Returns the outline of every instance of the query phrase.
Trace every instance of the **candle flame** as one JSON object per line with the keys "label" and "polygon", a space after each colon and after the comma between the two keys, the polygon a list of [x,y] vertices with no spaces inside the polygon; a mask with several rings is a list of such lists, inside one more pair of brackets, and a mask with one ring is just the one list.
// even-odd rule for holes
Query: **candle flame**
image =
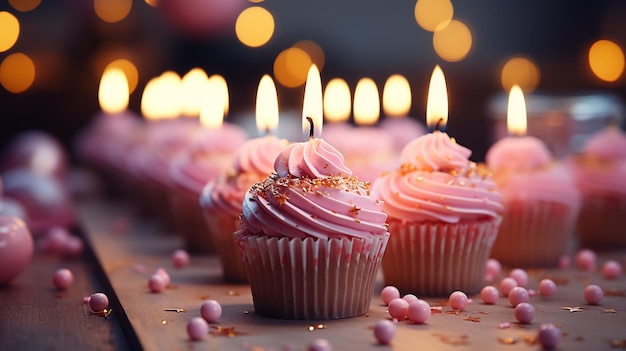
{"label": "candle flame", "polygon": [[321,136],[323,119],[323,110],[322,87],[320,73],[318,68],[314,63],[309,69],[305,86],[303,106],[302,117],[302,125],[304,134],[309,136],[310,124],[306,118],[311,116],[314,126],[314,136]]}
{"label": "candle flame", "polygon": [[220,128],[223,122],[224,116],[224,99],[223,88],[218,81],[209,78],[209,83],[206,90],[204,101],[201,108],[200,115],[200,122],[205,128],[214,129]]}
{"label": "candle flame", "polygon": [[129,87],[127,78],[123,70],[116,68],[108,68],[103,74],[100,82],[98,96],[100,106],[104,112],[113,114],[122,112],[127,109],[129,102]]}
{"label": "candle flame", "polygon": [[443,129],[447,123],[448,115],[448,102],[447,89],[444,75],[439,65],[436,65],[433,71],[429,85],[429,88],[427,100],[426,113],[427,126],[430,128]]}
{"label": "candle flame", "polygon": [[527,114],[524,95],[522,89],[518,85],[514,85],[511,89],[509,95],[507,113],[507,127],[510,135],[525,135],[527,130]]}
{"label": "candle flame", "polygon": [[327,121],[332,122],[346,122],[349,120],[351,109],[351,95],[349,87],[346,81],[340,78],[335,78],[329,81],[324,92],[324,115]]}
{"label": "candle flame", "polygon": [[187,116],[192,117],[199,117],[203,96],[202,94],[205,90],[209,79],[204,70],[200,68],[194,68],[184,75],[181,82],[181,95],[182,113]]}
{"label": "candle flame", "polygon": [[407,79],[403,75],[395,74],[389,77],[386,82],[383,89],[383,109],[386,115],[390,117],[396,117],[407,116],[411,106],[412,98],[410,85]]}
{"label": "candle flame", "polygon": [[208,79],[215,83],[217,88],[216,93],[221,94],[221,98],[223,102],[224,115],[227,115],[229,111],[229,94],[228,85],[224,77],[218,74],[214,74]]}
{"label": "candle flame", "polygon": [[362,78],[357,84],[354,95],[354,119],[356,124],[361,125],[373,125],[377,123],[380,113],[380,100],[377,87],[374,81],[369,78]]}
{"label": "candle flame", "polygon": [[279,115],[279,111],[277,93],[275,84],[271,76],[265,74],[260,80],[257,92],[256,101],[256,122],[257,128],[260,133],[267,133],[270,131],[274,130],[278,127]]}

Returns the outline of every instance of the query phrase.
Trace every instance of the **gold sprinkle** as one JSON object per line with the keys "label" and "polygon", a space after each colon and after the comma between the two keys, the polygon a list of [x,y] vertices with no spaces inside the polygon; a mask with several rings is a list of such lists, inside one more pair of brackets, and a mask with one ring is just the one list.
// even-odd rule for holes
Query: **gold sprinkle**
{"label": "gold sprinkle", "polygon": [[359,212],[360,212],[361,208],[360,208],[355,205],[354,205],[349,211],[351,215],[355,217],[358,216]]}
{"label": "gold sprinkle", "polygon": [[580,307],[576,307],[564,306],[560,308],[563,310],[567,310],[571,313],[576,312],[582,312],[585,310]]}
{"label": "gold sprinkle", "polygon": [[309,326],[308,327],[309,332],[310,331],[314,331],[315,329],[315,327],[311,325]]}
{"label": "gold sprinkle", "polygon": [[613,348],[625,348],[626,346],[626,339],[621,339],[623,340],[617,339],[614,339],[610,340],[610,346]]}
{"label": "gold sprinkle", "polygon": [[601,312],[604,313],[617,313],[617,311],[614,307],[610,307],[612,308],[605,309]]}
{"label": "gold sprinkle", "polygon": [[417,179],[418,182],[420,182],[424,180],[424,177],[422,176],[418,176]]}
{"label": "gold sprinkle", "polygon": [[465,318],[464,319],[464,320],[474,322],[479,322],[481,321],[481,317],[477,317],[469,316]]}
{"label": "gold sprinkle", "polygon": [[529,335],[525,335],[527,336],[524,336],[524,340],[527,344],[532,345],[537,343],[538,341],[536,336]]}
{"label": "gold sprinkle", "polygon": [[212,325],[211,328],[215,329],[213,330],[208,333],[215,336],[219,336],[234,337],[242,333],[235,332],[235,328],[234,326],[230,327],[224,327]]}
{"label": "gold sprinkle", "polygon": [[226,292],[226,295],[229,296],[239,296],[239,293],[235,291],[230,290]]}
{"label": "gold sprinkle", "polygon": [[170,312],[174,312],[178,313],[187,312],[185,309],[181,308],[167,308],[169,309],[165,309],[165,311]]}
{"label": "gold sprinkle", "polygon": [[166,320],[162,320],[161,323],[161,325],[166,325],[167,323],[167,321]]}
{"label": "gold sprinkle", "polygon": [[461,186],[465,186],[466,184],[466,182],[464,181],[459,181],[458,185],[459,184]]}
{"label": "gold sprinkle", "polygon": [[516,338],[510,337],[499,337],[498,340],[500,343],[509,345],[516,344],[518,340]]}

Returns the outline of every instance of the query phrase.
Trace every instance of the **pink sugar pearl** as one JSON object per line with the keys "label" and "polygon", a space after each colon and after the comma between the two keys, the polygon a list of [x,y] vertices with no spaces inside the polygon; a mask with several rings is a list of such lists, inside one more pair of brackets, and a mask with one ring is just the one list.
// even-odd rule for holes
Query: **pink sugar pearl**
{"label": "pink sugar pearl", "polygon": [[410,321],[414,323],[421,324],[425,323],[431,315],[430,305],[424,300],[419,299],[410,303],[408,309],[407,316]]}
{"label": "pink sugar pearl", "polygon": [[528,283],[529,278],[527,273],[525,270],[518,268],[512,270],[509,274],[509,276],[517,281],[518,286],[522,287],[526,287]]}
{"label": "pink sugar pearl", "polygon": [[599,304],[603,297],[603,290],[597,285],[592,284],[587,286],[584,290],[584,297],[588,304],[592,305],[596,305]]}
{"label": "pink sugar pearl", "polygon": [[382,320],[378,321],[375,325],[373,330],[374,336],[378,343],[385,345],[389,344],[395,335],[396,329],[396,324],[386,319]]}
{"label": "pink sugar pearl", "polygon": [[169,286],[171,281],[171,279],[169,273],[163,268],[159,268],[154,272],[157,274],[158,274],[162,275],[165,280],[166,284],[166,286]]}
{"label": "pink sugar pearl", "polygon": [[88,303],[90,308],[92,312],[96,313],[101,312],[106,308],[107,308],[109,304],[109,300],[107,296],[103,293],[99,292],[91,295],[91,296]]}
{"label": "pink sugar pearl", "polygon": [[560,329],[553,324],[542,324],[538,333],[537,338],[543,349],[556,349],[561,338],[561,333]]}
{"label": "pink sugar pearl", "polygon": [[489,282],[494,280],[500,275],[502,271],[502,267],[499,261],[495,259],[491,258],[487,260],[486,265],[485,276],[485,280]]}
{"label": "pink sugar pearl", "polygon": [[66,290],[73,282],[73,275],[72,271],[66,268],[61,268],[54,272],[52,279],[52,282],[55,288],[59,290]]}
{"label": "pink sugar pearl", "polygon": [[578,268],[584,271],[595,271],[597,267],[597,257],[594,251],[587,249],[583,249],[577,252],[576,259],[576,264]]}
{"label": "pink sugar pearl", "polygon": [[622,269],[621,264],[614,260],[610,260],[606,262],[605,262],[602,268],[602,272],[605,279],[612,280],[619,278],[619,277],[622,273]]}
{"label": "pink sugar pearl", "polygon": [[510,291],[508,295],[508,299],[512,306],[516,306],[520,304],[520,303],[529,302],[529,299],[530,300],[528,291],[524,288],[519,286],[514,288]]}
{"label": "pink sugar pearl", "polygon": [[199,341],[204,339],[209,332],[209,326],[207,322],[201,317],[194,317],[188,321],[186,328],[189,338],[194,341]]}
{"label": "pink sugar pearl", "polygon": [[399,298],[400,297],[400,293],[398,289],[394,286],[386,286],[382,289],[381,294],[381,298],[384,304],[388,306],[389,302],[395,298]]}
{"label": "pink sugar pearl", "polygon": [[449,299],[449,306],[455,310],[462,310],[467,306],[468,302],[468,298],[466,294],[464,292],[460,291],[455,291],[450,294]]}
{"label": "pink sugar pearl", "polygon": [[66,240],[63,247],[62,252],[63,256],[74,258],[80,256],[84,250],[84,244],[81,238],[75,235],[70,235]]}
{"label": "pink sugar pearl", "polygon": [[388,309],[389,315],[393,318],[398,320],[402,320],[406,318],[408,313],[409,303],[402,298],[397,297],[390,301],[388,305]]}
{"label": "pink sugar pearl", "polygon": [[41,245],[40,247],[43,252],[54,254],[58,254],[62,253],[66,242],[70,235],[67,229],[62,227],[53,227],[48,230],[43,238],[42,238],[40,243]]}
{"label": "pink sugar pearl", "polygon": [[215,322],[221,317],[222,313],[222,306],[218,301],[210,299],[212,300],[207,300],[202,303],[200,311],[201,316],[208,322],[211,323]]}
{"label": "pink sugar pearl", "polygon": [[412,294],[407,294],[402,297],[402,298],[410,304],[411,303],[415,301],[419,300],[418,297]]}
{"label": "pink sugar pearl", "polygon": [[497,289],[493,286],[485,286],[481,291],[480,295],[483,302],[483,303],[491,305],[496,303],[499,297],[499,293]]}
{"label": "pink sugar pearl", "polygon": [[172,258],[174,267],[178,268],[182,268],[188,265],[190,261],[190,257],[187,251],[182,249],[176,249],[172,254]]}
{"label": "pink sugar pearl", "polygon": [[522,302],[515,307],[514,312],[515,317],[520,323],[527,324],[531,322],[534,318],[535,314],[535,310],[533,306],[529,303],[525,302]]}
{"label": "pink sugar pearl", "polygon": [[319,338],[310,343],[307,349],[307,351],[332,351],[332,347],[328,340]]}
{"label": "pink sugar pearl", "polygon": [[152,293],[160,293],[164,291],[167,285],[166,284],[166,279],[163,275],[158,273],[155,273],[149,278],[148,285],[149,288]]}
{"label": "pink sugar pearl", "polygon": [[509,292],[513,289],[513,288],[518,286],[518,282],[514,279],[510,277],[505,277],[507,278],[502,279],[499,285],[500,290],[501,294],[505,297],[508,297]]}
{"label": "pink sugar pearl", "polygon": [[568,269],[570,268],[571,264],[571,259],[568,255],[564,255],[560,257],[559,262],[559,268],[563,270]]}
{"label": "pink sugar pearl", "polygon": [[550,279],[542,279],[539,284],[539,294],[543,296],[548,297],[552,296],[556,293],[557,287],[555,283],[555,282]]}

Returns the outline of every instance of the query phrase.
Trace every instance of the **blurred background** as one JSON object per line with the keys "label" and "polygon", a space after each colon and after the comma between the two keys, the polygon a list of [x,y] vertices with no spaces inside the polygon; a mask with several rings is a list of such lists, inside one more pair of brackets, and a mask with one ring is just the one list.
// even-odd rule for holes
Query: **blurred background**
{"label": "blurred background", "polygon": [[[347,1],[325,0],[308,1],[298,0],[7,0],[0,3],[0,147],[21,130],[38,129],[50,132],[70,147],[73,136],[90,122],[99,109],[98,88],[103,71],[110,63],[123,68],[129,78],[130,98],[129,109],[141,115],[142,92],[149,81],[169,70],[183,76],[193,68],[201,68],[209,75],[220,74],[226,79],[230,93],[230,110],[226,120],[249,115],[254,109],[256,91],[261,75],[268,73],[275,79],[281,111],[301,110],[306,71],[312,62],[320,67],[323,85],[333,78],[344,78],[353,94],[358,80],[366,76],[374,80],[381,95],[385,80],[393,74],[402,74],[410,83],[412,99],[408,115],[420,121],[425,121],[425,104],[429,79],[435,65],[440,65],[446,74],[450,109],[447,132],[474,151],[473,159],[480,162],[495,137],[498,116],[506,110],[501,101],[512,84],[519,84],[528,95],[529,115],[536,107],[542,116],[556,109],[570,119],[580,98],[601,97],[586,108],[601,114],[601,124],[612,118],[621,121],[626,93],[624,50],[626,46],[626,0],[577,1],[561,0],[454,1],[442,0]],[[534,107],[533,96],[548,97],[547,102]]]}

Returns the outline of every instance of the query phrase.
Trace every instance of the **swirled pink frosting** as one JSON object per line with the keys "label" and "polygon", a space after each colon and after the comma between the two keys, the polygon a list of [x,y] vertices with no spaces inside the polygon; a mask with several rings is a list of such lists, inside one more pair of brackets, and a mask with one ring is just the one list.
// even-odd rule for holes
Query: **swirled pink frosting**
{"label": "swirled pink frosting", "polygon": [[273,167],[274,161],[279,153],[287,146],[287,141],[273,136],[268,136],[261,138],[257,138],[248,140],[241,145],[237,153],[232,170],[228,171],[218,178],[209,182],[204,188],[200,200],[201,206],[207,211],[238,216],[242,210],[242,203],[246,192],[255,183],[260,181],[273,172]]}
{"label": "swirled pink frosting", "polygon": [[324,239],[331,238],[369,237],[387,235],[386,222],[387,216],[382,210],[382,202],[371,197],[368,185],[351,176],[350,171],[343,163],[343,158],[339,152],[321,139],[314,139],[308,142],[292,144],[279,155],[275,163],[276,173],[272,173],[264,180],[252,186],[247,193],[243,202],[242,221],[244,228],[254,234],[300,238],[312,237]]}
{"label": "swirled pink frosting", "polygon": [[537,138],[530,136],[522,136],[518,137],[506,137],[501,139],[490,147],[486,155],[486,162],[488,166],[492,171],[496,172],[500,171],[523,172],[536,170],[544,168],[552,162],[552,157],[545,143]]}
{"label": "swirled pink frosting", "polygon": [[400,168],[381,177],[373,183],[372,195],[385,201],[383,209],[391,218],[406,222],[440,221],[450,223],[456,223],[466,220],[478,220],[500,218],[503,208],[501,195],[495,188],[495,184],[491,177],[491,172],[483,165],[479,165],[469,160],[470,150],[458,144],[445,133],[437,131],[417,138],[405,146],[401,154],[402,164]]}

